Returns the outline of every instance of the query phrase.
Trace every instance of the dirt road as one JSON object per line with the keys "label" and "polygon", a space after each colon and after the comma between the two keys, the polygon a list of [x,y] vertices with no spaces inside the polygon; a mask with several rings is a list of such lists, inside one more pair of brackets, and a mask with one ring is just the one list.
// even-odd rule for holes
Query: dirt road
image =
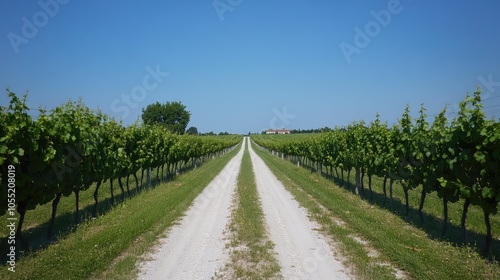
{"label": "dirt road", "polygon": [[324,237],[316,230],[317,226],[308,219],[306,210],[300,207],[298,203],[265,164],[249,145],[251,157],[256,178],[256,182],[271,241],[273,241],[281,266],[281,272],[285,279],[351,279],[341,261],[337,260]]}
{"label": "dirt road", "polygon": [[[152,260],[141,264],[140,269],[139,279],[210,279],[229,262],[229,252],[226,248],[224,232],[229,222],[231,210],[231,203],[235,190],[236,183],[245,144],[239,152],[196,199],[179,224],[172,227],[156,251],[148,257]],[[316,230],[317,226],[310,221],[305,210],[298,204],[264,163],[249,146],[257,186],[271,241],[276,245],[274,249],[277,254],[281,267],[281,274],[286,279],[347,279],[351,278],[340,261],[336,259],[324,237]]]}
{"label": "dirt road", "polygon": [[236,180],[241,163],[243,148],[238,153],[194,201],[193,204],[185,214],[179,225],[174,225],[165,239],[161,239],[159,248],[148,257],[151,261],[141,264],[139,279],[209,279],[228,262],[227,252],[224,252],[225,245],[224,232],[230,219],[230,207],[236,184]]}

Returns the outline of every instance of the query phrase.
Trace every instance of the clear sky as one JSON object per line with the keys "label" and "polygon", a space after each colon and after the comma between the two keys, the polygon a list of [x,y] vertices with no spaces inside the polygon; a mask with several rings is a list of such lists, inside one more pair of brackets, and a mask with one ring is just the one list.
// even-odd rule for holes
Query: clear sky
{"label": "clear sky", "polygon": [[[447,104],[454,111],[467,92],[473,92],[479,84],[484,90],[486,111],[490,117],[500,117],[500,82],[500,1],[475,1],[386,0],[380,1],[205,0],[145,1],[9,0],[0,2],[0,86],[21,94],[29,90],[28,104],[32,107],[54,108],[70,99],[75,100],[81,97],[90,108],[98,108],[130,125],[140,116],[142,108],[154,102],[181,101],[192,114],[189,126],[195,126],[202,132],[256,132],[269,128],[311,128],[342,126],[356,120],[371,121],[378,112],[383,120],[393,123],[400,117],[406,104],[410,104],[413,116],[417,115],[420,104],[424,102],[430,116],[437,113]],[[0,103],[6,105],[6,93],[0,93]]]}

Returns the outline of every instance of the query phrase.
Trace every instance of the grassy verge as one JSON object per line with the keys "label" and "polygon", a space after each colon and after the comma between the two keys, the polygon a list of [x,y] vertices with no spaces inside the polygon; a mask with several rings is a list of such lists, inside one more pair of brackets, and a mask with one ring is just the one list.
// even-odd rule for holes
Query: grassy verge
{"label": "grassy verge", "polygon": [[245,149],[237,182],[237,188],[235,200],[235,206],[232,213],[232,219],[229,227],[231,231],[230,247],[232,248],[231,253],[230,273],[233,274],[231,278],[238,279],[273,279],[280,278],[280,267],[273,250],[274,245],[267,237],[264,215],[260,204],[250,157],[247,149]]}
{"label": "grassy verge", "polygon": [[[467,215],[466,232],[467,239],[463,241],[462,234],[462,230],[460,225],[463,208],[463,200],[455,203],[448,203],[448,221],[446,234],[442,237],[443,207],[442,201],[435,192],[427,194],[423,211],[424,222],[420,222],[420,217],[418,213],[422,186],[419,186],[415,189],[409,191],[409,215],[405,217],[405,202],[403,189],[399,182],[395,182],[393,188],[393,199],[384,199],[383,190],[383,179],[374,175],[372,180],[373,198],[368,189],[368,176],[364,177],[364,199],[368,200],[372,203],[388,210],[404,218],[409,223],[425,231],[430,238],[447,241],[458,246],[467,245],[480,252],[486,258],[500,260],[500,214],[490,216],[493,239],[489,252],[484,253],[486,228],[482,209],[478,206],[474,205],[470,205]],[[347,178],[347,172],[344,172],[344,180],[337,178],[337,183],[349,191],[355,193],[355,172],[353,169],[350,174],[350,178]],[[324,167],[323,176],[330,177],[332,176],[324,172],[328,171]],[[387,196],[389,196],[389,179],[387,185]],[[315,167],[305,166],[316,172]]]}
{"label": "grassy verge", "polygon": [[[27,211],[23,227],[22,235],[29,241],[30,250],[26,251],[20,246],[18,246],[17,259],[19,260],[32,253],[47,247],[51,244],[70,235],[75,230],[75,196],[72,192],[68,197],[61,197],[60,201],[57,207],[57,213],[52,232],[53,232],[51,239],[47,240],[47,231],[49,226],[52,208],[52,203],[48,203],[36,207],[35,209]],[[136,188],[136,181],[132,175],[129,180],[130,196],[128,194],[126,186],[126,178],[122,179],[124,190],[123,196],[116,179],[114,182],[114,202],[111,201],[111,193],[109,180],[103,183],[100,187],[98,195],[97,216],[104,215],[122,202],[122,198],[128,198],[136,196],[146,189],[140,187],[141,172],[139,171],[137,175],[139,181],[138,183],[140,188]],[[79,199],[80,221],[84,222],[91,219],[95,204],[93,195],[96,187],[94,183],[89,189],[80,192]],[[156,168],[151,171],[151,186],[154,188],[163,182],[173,179],[165,173],[163,178]],[[9,234],[7,226],[0,226],[0,252],[4,252],[8,250],[7,238]],[[7,260],[6,256],[2,254],[0,257],[0,265],[4,265]],[[182,171],[188,171],[193,166],[185,165],[181,165]],[[7,215],[0,216],[0,220],[7,221]],[[144,172],[143,184],[146,185],[146,172]],[[19,215],[15,216],[19,221]],[[159,182],[158,177],[163,180]]]}
{"label": "grassy verge", "polygon": [[337,241],[340,249],[357,276],[364,279],[385,279],[394,278],[398,272],[403,272],[407,277],[417,279],[498,279],[500,272],[498,264],[488,262],[470,248],[465,247],[459,248],[447,243],[431,239],[427,236],[426,232],[409,224],[400,217],[376,205],[372,205],[347,190],[340,188],[330,181],[318,175],[274,156],[259,149],[253,149],[259,154],[277,177],[294,196],[302,206],[308,209],[312,217],[320,223],[327,234]]}
{"label": "grassy verge", "polygon": [[12,273],[8,271],[6,266],[2,266],[0,272],[0,279],[59,279],[63,273],[66,279],[133,279],[137,271],[136,265],[142,256],[150,247],[154,245],[159,235],[175,222],[189,206],[194,199],[238,151],[238,147],[229,153],[206,163],[202,166],[180,176],[174,181],[162,184],[116,206],[106,214],[96,219],[85,222],[73,233],[68,235],[52,245],[28,255],[16,263],[16,272]]}

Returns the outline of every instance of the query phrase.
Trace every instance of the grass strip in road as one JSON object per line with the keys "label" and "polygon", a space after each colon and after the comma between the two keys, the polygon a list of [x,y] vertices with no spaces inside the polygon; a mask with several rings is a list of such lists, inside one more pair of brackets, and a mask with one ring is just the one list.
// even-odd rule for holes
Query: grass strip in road
{"label": "grass strip in road", "polygon": [[268,238],[265,223],[265,218],[260,203],[254,176],[251,159],[249,155],[248,149],[245,149],[237,182],[237,187],[235,200],[235,206],[233,210],[231,222],[229,226],[231,233],[230,246],[232,247],[231,254],[230,273],[234,273],[231,278],[238,279],[274,279],[281,278],[280,273],[280,267],[277,259],[273,251],[274,245]]}
{"label": "grass strip in road", "polygon": [[[404,271],[407,277],[417,279],[499,279],[500,267],[497,263],[491,263],[485,260],[470,248],[464,247],[460,248],[428,238],[425,232],[409,224],[401,218],[387,210],[369,204],[350,192],[338,187],[332,182],[318,175],[272,155],[254,146],[254,150],[266,163],[272,171],[301,205],[307,209],[313,218],[321,224],[328,235],[332,237],[338,244],[347,264],[353,267],[355,275],[362,279],[389,279],[394,277],[389,266],[382,265],[387,262]],[[353,236],[360,238],[368,242],[379,254],[375,257],[371,256],[365,245],[361,244]]]}
{"label": "grass strip in road", "polygon": [[16,272],[10,273],[5,266],[1,266],[0,279],[66,279],[134,279],[137,273],[137,265],[141,258],[156,242],[159,236],[179,218],[188,208],[196,197],[236,154],[240,146],[222,157],[216,158],[185,174],[178,176],[176,180],[160,185],[118,205],[106,214],[96,219],[84,223],[72,234],[47,248],[30,255],[16,263]]}

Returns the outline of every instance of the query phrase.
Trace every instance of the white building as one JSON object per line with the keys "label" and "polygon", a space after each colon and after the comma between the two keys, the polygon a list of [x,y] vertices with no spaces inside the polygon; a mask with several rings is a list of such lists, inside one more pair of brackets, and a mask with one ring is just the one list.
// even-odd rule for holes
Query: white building
{"label": "white building", "polygon": [[267,134],[290,134],[290,130],[286,129],[269,129],[264,132]]}

